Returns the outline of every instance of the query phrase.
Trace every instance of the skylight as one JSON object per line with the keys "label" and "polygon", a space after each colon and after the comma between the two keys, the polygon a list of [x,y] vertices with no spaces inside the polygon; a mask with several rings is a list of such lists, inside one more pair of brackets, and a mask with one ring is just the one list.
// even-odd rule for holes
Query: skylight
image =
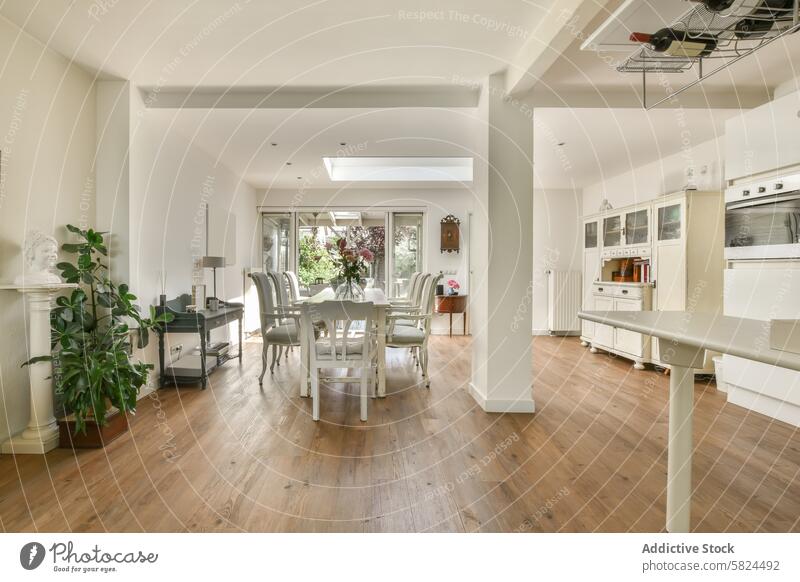
{"label": "skylight", "polygon": [[344,181],[417,182],[421,181],[442,182],[471,182],[473,178],[473,159],[469,157],[324,157],[323,159],[331,181]]}

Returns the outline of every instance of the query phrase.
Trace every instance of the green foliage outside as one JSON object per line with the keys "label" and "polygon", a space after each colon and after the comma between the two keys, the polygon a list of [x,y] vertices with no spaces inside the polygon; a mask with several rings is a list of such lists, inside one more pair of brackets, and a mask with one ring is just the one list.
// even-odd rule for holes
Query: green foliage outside
{"label": "green foliage outside", "polygon": [[304,286],[308,286],[314,284],[316,279],[320,278],[327,283],[336,278],[338,274],[338,270],[330,254],[323,245],[318,242],[311,234],[300,239],[299,248],[299,266],[298,277]]}

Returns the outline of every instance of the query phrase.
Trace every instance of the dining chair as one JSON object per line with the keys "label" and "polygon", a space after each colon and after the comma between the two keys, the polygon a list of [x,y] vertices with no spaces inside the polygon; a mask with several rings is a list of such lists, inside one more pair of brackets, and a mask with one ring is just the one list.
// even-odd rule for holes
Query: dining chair
{"label": "dining chair", "polygon": [[426,382],[426,387],[430,388],[430,379],[428,371],[428,364],[429,360],[428,347],[435,301],[436,286],[443,276],[440,274],[435,276],[430,276],[426,278],[422,292],[422,303],[420,309],[402,313],[394,313],[387,316],[387,333],[386,346],[394,348],[409,348],[414,352],[417,363],[421,365],[423,378]]}
{"label": "dining chair", "polygon": [[360,384],[360,420],[367,421],[368,383],[373,376],[372,371],[377,348],[372,326],[374,305],[370,302],[325,301],[317,304],[306,304],[302,306],[303,330],[313,330],[313,322],[318,319],[324,322],[329,332],[326,338],[317,338],[308,331],[303,339],[309,354],[309,371],[311,379],[312,417],[315,422],[319,420],[320,398],[319,394],[320,370],[327,368],[343,368],[360,370],[360,377],[333,377],[324,379],[340,382],[358,380]]}
{"label": "dining chair", "polygon": [[416,290],[416,283],[418,279],[423,273],[418,272],[414,272],[410,276],[405,296],[403,297],[389,298],[389,302],[393,305],[397,304],[398,305],[409,304],[411,301]]}
{"label": "dining chair", "polygon": [[285,271],[283,274],[288,284],[289,297],[292,302],[296,301],[302,297],[300,281],[296,273],[292,271]]}
{"label": "dining chair", "polygon": [[[276,307],[280,310],[287,313],[294,313],[299,316],[299,312],[290,299],[289,290],[290,286],[286,278],[280,273],[273,271],[269,271],[268,274],[272,281],[273,287],[275,291]],[[281,356],[282,358],[284,346],[278,346],[278,355],[277,360],[279,366]],[[292,346],[286,346],[285,358],[288,359],[289,351]],[[291,321],[287,320],[282,323],[290,323]]]}
{"label": "dining chair", "polygon": [[249,274],[255,285],[259,301],[261,332],[263,342],[262,353],[262,369],[259,379],[259,385],[262,385],[267,365],[269,347],[272,346],[272,361],[270,365],[270,372],[273,373],[275,364],[279,362],[278,347],[300,346],[299,317],[299,312],[284,310],[274,304],[272,276],[259,272]]}

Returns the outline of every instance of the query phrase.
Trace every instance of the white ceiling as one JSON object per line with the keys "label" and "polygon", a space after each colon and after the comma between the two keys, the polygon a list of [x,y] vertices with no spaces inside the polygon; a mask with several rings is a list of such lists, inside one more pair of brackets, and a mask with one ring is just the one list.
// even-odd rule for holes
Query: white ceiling
{"label": "white ceiling", "polygon": [[[259,188],[340,188],[344,183],[330,181],[322,159],[327,156],[415,156],[456,157],[476,155],[481,127],[485,128],[470,108],[445,109],[431,108],[392,108],[388,109],[356,109],[254,110],[234,109],[212,110],[190,109],[152,109],[147,111],[145,121],[157,134],[172,135],[185,145],[194,144],[217,158],[246,181]],[[452,187],[452,183],[434,182],[355,182],[345,184],[348,188],[405,187],[425,188]]]}
{"label": "white ceiling", "polygon": [[724,133],[724,121],[739,112],[730,109],[720,110],[680,110],[598,109],[539,108],[534,111],[534,179],[536,188],[580,188],[623,173],[637,167],[700,144]]}
{"label": "white ceiling", "polygon": [[279,86],[283,85],[344,86],[355,84],[425,84],[451,82],[455,79],[480,80],[504,67],[520,49],[540,15],[557,4],[556,0],[439,0],[434,3],[418,0],[399,2],[388,0],[170,0],[166,1],[126,0],[102,2],[95,0],[3,0],[0,13],[58,51],[90,69],[145,85],[193,86]]}

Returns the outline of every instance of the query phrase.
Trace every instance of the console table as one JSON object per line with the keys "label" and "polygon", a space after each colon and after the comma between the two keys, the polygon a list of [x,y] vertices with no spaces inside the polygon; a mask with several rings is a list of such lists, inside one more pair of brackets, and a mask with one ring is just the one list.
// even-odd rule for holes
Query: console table
{"label": "console table", "polygon": [[467,335],[467,295],[436,295],[435,312],[442,314],[449,314],[449,336],[452,337],[452,330],[453,314],[463,314],[463,335]]}
{"label": "console table", "polygon": [[[158,327],[159,344],[160,387],[166,384],[164,344],[165,335],[169,333],[198,333],[200,340],[200,381],[203,390],[207,387],[208,371],[206,367],[206,359],[207,345],[210,341],[210,330],[224,326],[234,321],[238,321],[238,335],[239,343],[238,354],[219,356],[220,364],[237,357],[242,363],[242,334],[243,304],[238,303],[220,302],[220,308],[216,310],[203,309],[195,312],[187,312],[186,308],[191,302],[191,295],[182,295],[175,299],[167,301],[156,307],[156,314],[168,312],[173,314],[175,319]],[[170,380],[175,384],[196,382],[199,378],[188,376],[181,376],[171,375]]]}
{"label": "console table", "polygon": [[694,368],[702,368],[705,349],[794,370],[800,372],[800,354],[772,349],[770,343],[768,324],[763,321],[717,315],[712,313],[656,311],[629,312],[621,311],[579,311],[578,318],[659,338],[661,351],[661,360],[671,366],[669,399],[666,522],[668,532],[689,532],[692,485],[691,472],[693,448],[692,422],[694,389]]}

